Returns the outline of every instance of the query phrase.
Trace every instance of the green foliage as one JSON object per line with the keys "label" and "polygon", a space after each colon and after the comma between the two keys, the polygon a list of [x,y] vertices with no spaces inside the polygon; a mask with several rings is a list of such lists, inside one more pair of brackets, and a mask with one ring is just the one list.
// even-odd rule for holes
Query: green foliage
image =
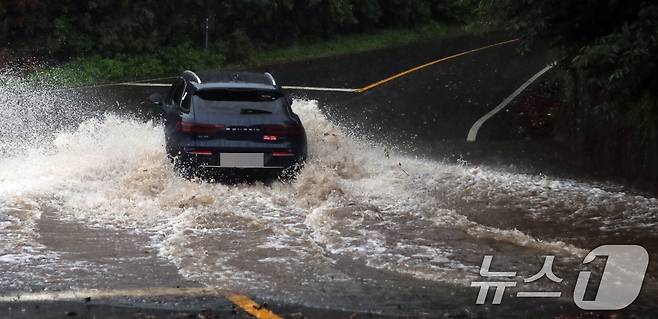
{"label": "green foliage", "polygon": [[498,25],[505,27],[523,38],[528,46],[537,43],[547,44],[556,49],[556,57],[563,66],[571,69],[584,79],[585,88],[595,95],[597,102],[618,106],[638,101],[644,92],[658,92],[656,58],[658,51],[658,4],[648,1],[628,1],[614,0],[603,3],[595,0],[578,1],[508,0],[489,0],[482,2],[480,9],[489,18]]}
{"label": "green foliage", "polygon": [[632,156],[638,167],[647,167],[653,169],[653,176],[658,178],[658,123],[658,5],[655,1],[634,1],[612,0],[603,2],[594,0],[572,1],[548,0],[485,0],[480,5],[479,10],[486,22],[506,28],[521,37],[528,48],[534,44],[547,45],[554,49],[555,57],[562,67],[568,79],[564,84],[570,98],[567,102],[577,106],[564,120],[570,121],[572,130],[582,132],[585,137],[586,147],[597,147],[597,154],[604,153],[615,159],[618,165],[627,166],[622,159]]}
{"label": "green foliage", "polygon": [[[447,27],[437,24],[429,24],[415,29],[400,28],[383,30],[375,33],[339,36],[330,40],[313,42],[264,50],[255,50],[243,33],[238,32],[231,36],[228,46],[219,46],[207,51],[184,44],[176,47],[163,49],[156,53],[144,54],[118,54],[111,58],[98,55],[75,59],[60,66],[47,68],[39,75],[43,78],[55,79],[62,85],[79,85],[121,80],[130,80],[171,75],[175,75],[186,69],[197,70],[213,69],[227,64],[240,65],[247,63],[260,65],[293,61],[376,49],[415,42],[461,32],[459,28]],[[226,59],[222,52],[227,52]]]}
{"label": "green foliage", "polygon": [[255,53],[255,49],[249,38],[246,33],[242,30],[235,30],[231,35],[228,42],[227,47],[225,50],[226,54],[227,62],[234,64],[244,64],[252,62]]}
{"label": "green foliage", "polygon": [[135,55],[119,54],[112,58],[108,58],[97,55],[76,59],[58,67],[48,68],[40,76],[52,79],[67,85],[77,85],[95,83],[113,80],[130,80],[147,77],[156,77],[177,74],[187,69],[195,70],[215,68],[225,63],[225,57],[220,53],[193,48],[188,43],[175,47],[163,49],[156,53],[151,54]]}
{"label": "green foliage", "polygon": [[[62,60],[72,57],[96,55],[111,57],[117,54],[153,53],[163,47],[174,47],[181,43],[193,43],[195,47],[202,45],[204,24],[207,17],[210,22],[210,42],[215,46],[223,46],[229,48],[233,45],[260,47],[277,46],[390,27],[406,27],[422,25],[432,21],[451,22],[463,22],[466,14],[462,9],[464,0],[230,0],[223,1],[191,0],[155,0],[133,1],[98,0],[81,1],[73,0],[3,0],[0,7],[0,47],[9,47],[18,55],[45,56]],[[245,60],[239,56],[227,53],[231,60]]]}

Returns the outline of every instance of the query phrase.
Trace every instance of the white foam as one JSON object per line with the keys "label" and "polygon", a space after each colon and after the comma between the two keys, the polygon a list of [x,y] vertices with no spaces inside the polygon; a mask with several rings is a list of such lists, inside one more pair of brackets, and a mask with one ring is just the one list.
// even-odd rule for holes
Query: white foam
{"label": "white foam", "polygon": [[[150,234],[161,256],[172,261],[186,277],[210,284],[240,287],[245,283],[259,281],[261,287],[283,287],[287,284],[313,285],[310,274],[328,274],[346,281],[351,275],[342,271],[339,264],[348,259],[361,265],[443,282],[463,283],[477,275],[479,260],[469,258],[496,250],[489,242],[520,246],[537,252],[580,256],[588,248],[549,238],[538,238],[517,229],[515,225],[485,225],[471,220],[463,210],[469,204],[484,210],[509,210],[511,214],[526,214],[536,220],[552,219],[568,224],[595,221],[603,231],[623,229],[644,230],[656,225],[657,199],[604,190],[585,183],[501,172],[481,167],[446,164],[393,153],[341,130],[324,116],[314,101],[295,100],[293,107],[302,119],[307,130],[309,147],[308,163],[294,182],[230,186],[184,180],[175,174],[164,153],[162,128],[156,124],[111,114],[82,121],[75,130],[65,130],[41,141],[46,147],[30,145],[41,135],[50,136],[52,132],[31,133],[24,154],[0,159],[0,207],[7,208],[18,202],[33,203],[35,213],[47,207],[61,218],[83,220],[96,227],[124,228]],[[29,258],[13,248],[23,240],[5,237],[4,253],[8,261]],[[30,223],[14,224],[26,234],[37,235]],[[36,119],[23,117],[15,127],[31,126]],[[27,219],[34,221],[40,214],[34,213]]]}

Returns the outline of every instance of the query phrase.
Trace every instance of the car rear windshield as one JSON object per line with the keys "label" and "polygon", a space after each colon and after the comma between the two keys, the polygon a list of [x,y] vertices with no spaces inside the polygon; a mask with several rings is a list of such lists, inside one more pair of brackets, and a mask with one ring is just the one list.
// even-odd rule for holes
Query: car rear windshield
{"label": "car rear windshield", "polygon": [[283,95],[277,91],[251,90],[230,90],[222,89],[220,90],[203,90],[196,93],[193,98],[193,104],[195,108],[202,108],[217,112],[229,114],[281,114],[284,112]]}

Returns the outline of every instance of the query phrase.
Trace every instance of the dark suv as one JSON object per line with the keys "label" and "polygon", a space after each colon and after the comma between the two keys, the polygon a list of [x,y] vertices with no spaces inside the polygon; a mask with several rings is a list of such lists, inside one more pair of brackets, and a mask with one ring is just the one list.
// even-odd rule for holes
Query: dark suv
{"label": "dark suv", "polygon": [[300,119],[291,109],[292,100],[281,89],[269,73],[231,72],[221,72],[202,77],[190,71],[186,71],[173,82],[165,99],[158,94],[151,95],[150,100],[163,109],[167,153],[174,163],[177,169],[187,176],[206,176],[210,173],[237,175],[257,173],[264,173],[277,176],[281,175],[290,176],[304,164],[307,148],[305,131]]}

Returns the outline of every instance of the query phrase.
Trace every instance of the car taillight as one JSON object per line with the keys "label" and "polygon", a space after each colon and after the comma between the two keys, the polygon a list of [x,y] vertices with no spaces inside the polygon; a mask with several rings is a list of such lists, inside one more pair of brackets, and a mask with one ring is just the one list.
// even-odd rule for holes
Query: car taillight
{"label": "car taillight", "polygon": [[203,124],[185,121],[179,121],[176,126],[176,130],[180,132],[188,133],[201,134],[212,134],[216,133],[221,130],[223,130],[225,126],[222,124]]}
{"label": "car taillight", "polygon": [[300,127],[295,125],[264,125],[260,128],[263,134],[263,141],[277,141],[280,137],[284,137],[298,135],[301,133]]}
{"label": "car taillight", "polygon": [[196,155],[203,155],[208,156],[212,155],[212,151],[208,150],[191,150],[193,151],[189,151],[188,153]]}
{"label": "car taillight", "polygon": [[295,154],[291,152],[274,152],[270,154],[274,157],[281,157],[294,156]]}

